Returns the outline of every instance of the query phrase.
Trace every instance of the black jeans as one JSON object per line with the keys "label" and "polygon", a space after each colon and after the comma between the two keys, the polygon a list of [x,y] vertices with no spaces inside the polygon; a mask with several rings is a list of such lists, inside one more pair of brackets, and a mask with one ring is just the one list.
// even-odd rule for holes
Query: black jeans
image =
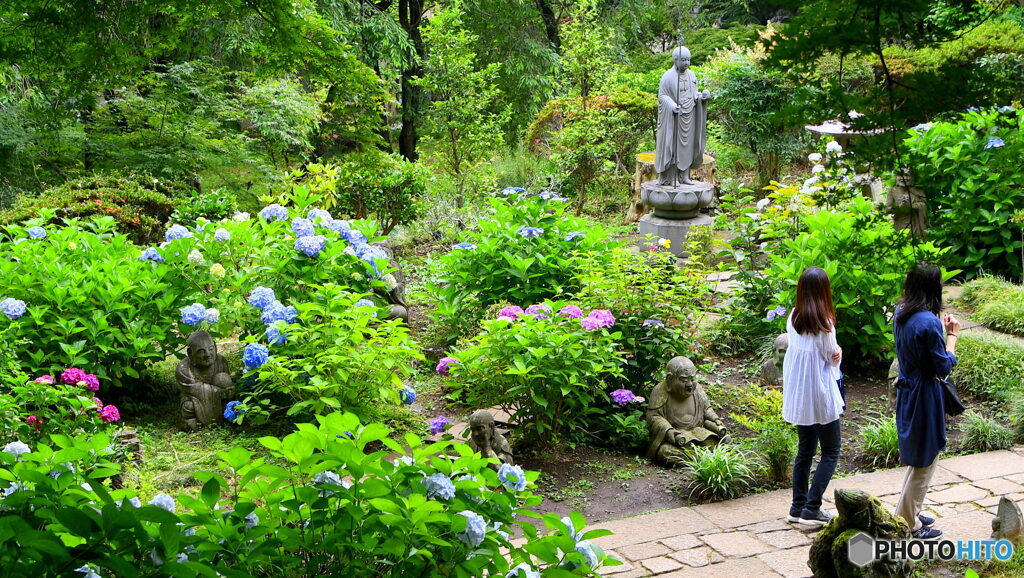
{"label": "black jeans", "polygon": [[[814,516],[820,509],[823,495],[836,469],[841,446],[840,423],[838,419],[828,424],[818,424],[810,426],[796,426],[799,440],[797,452],[793,468],[793,500],[790,515],[798,515],[802,511]],[[810,480],[810,470],[814,456],[820,443],[821,458],[814,474],[813,480]]]}

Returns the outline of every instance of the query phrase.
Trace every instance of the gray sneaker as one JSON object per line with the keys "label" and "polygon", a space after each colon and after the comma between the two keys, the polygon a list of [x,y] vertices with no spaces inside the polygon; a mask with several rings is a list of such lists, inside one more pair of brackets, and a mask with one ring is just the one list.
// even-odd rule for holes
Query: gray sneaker
{"label": "gray sneaker", "polygon": [[801,514],[799,521],[800,524],[812,527],[823,527],[828,521],[832,519],[831,515],[821,510],[812,513],[805,510]]}

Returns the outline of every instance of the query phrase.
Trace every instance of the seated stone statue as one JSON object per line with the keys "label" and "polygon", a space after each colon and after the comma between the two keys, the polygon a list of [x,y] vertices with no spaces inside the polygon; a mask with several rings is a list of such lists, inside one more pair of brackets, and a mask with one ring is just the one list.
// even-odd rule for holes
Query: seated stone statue
{"label": "seated stone statue", "polygon": [[[510,444],[503,435],[497,432],[493,416],[486,408],[474,412],[471,416],[469,422],[469,436],[467,443],[474,451],[480,453],[483,458],[496,458],[502,463],[513,464],[513,456]],[[492,469],[498,469],[498,464],[491,464]]]}
{"label": "seated stone statue", "polygon": [[760,375],[763,386],[776,388],[782,386],[782,371],[784,359],[789,346],[789,340],[788,333],[782,333],[775,339],[773,350],[773,358],[765,361],[761,366]]}
{"label": "seated stone statue", "polygon": [[707,397],[696,378],[697,369],[689,358],[679,356],[672,359],[667,365],[667,374],[664,380],[655,387],[651,395],[646,416],[650,435],[650,441],[647,458],[666,465],[675,465],[687,454],[684,450],[696,445],[713,446],[721,442],[727,443],[731,440],[722,421],[711,408]]}
{"label": "seated stone statue", "polygon": [[208,332],[201,330],[192,333],[187,340],[187,350],[188,356],[177,364],[175,375],[180,387],[182,415],[187,429],[194,430],[199,426],[209,425],[223,413],[225,398],[234,392],[232,379],[228,373],[228,366],[224,357],[218,354],[216,344]]}

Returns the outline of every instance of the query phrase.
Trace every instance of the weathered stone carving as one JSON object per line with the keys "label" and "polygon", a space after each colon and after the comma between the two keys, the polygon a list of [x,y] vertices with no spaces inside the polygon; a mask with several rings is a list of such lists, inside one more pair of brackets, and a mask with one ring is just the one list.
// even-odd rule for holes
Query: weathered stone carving
{"label": "weathered stone carving", "polygon": [[686,456],[685,450],[696,445],[711,446],[730,441],[723,423],[712,409],[706,395],[697,380],[697,370],[690,359],[679,356],[668,362],[666,378],[655,387],[651,395],[646,416],[650,435],[650,440],[647,457],[666,465],[675,465]]}
{"label": "weathered stone carving", "polygon": [[194,430],[200,426],[210,425],[223,412],[224,398],[234,392],[233,382],[228,372],[227,360],[218,353],[216,344],[208,332],[200,330],[192,333],[187,340],[187,357],[179,362],[176,368],[175,375],[180,388],[182,415],[187,429]]}
{"label": "weathered stone carving", "polygon": [[765,360],[761,366],[760,375],[763,386],[776,388],[782,386],[782,371],[784,359],[789,346],[789,338],[788,333],[783,333],[778,336],[774,342],[772,359]]}
{"label": "weathered stone carving", "polygon": [[[498,459],[501,463],[514,464],[511,446],[504,436],[497,432],[494,417],[488,410],[482,409],[474,412],[471,416],[469,422],[469,434],[467,442],[471,449],[480,453],[482,457]],[[491,464],[492,469],[498,469],[498,464]]]}
{"label": "weathered stone carving", "polygon": [[[864,549],[870,547],[866,536],[878,540],[910,540],[910,532],[904,520],[890,512],[879,499],[862,490],[850,489],[836,489],[834,495],[838,516],[824,526],[815,538],[810,549],[808,565],[816,578],[834,578],[852,576],[871,578],[909,576],[912,568],[910,561],[887,559],[871,562],[871,552]],[[866,562],[863,567],[855,565],[851,558]]]}

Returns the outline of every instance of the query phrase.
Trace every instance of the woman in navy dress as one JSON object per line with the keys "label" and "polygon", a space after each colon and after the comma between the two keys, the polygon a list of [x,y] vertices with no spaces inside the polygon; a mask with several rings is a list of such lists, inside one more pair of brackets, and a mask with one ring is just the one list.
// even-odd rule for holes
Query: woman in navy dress
{"label": "woman in navy dress", "polygon": [[955,349],[961,322],[949,314],[941,320],[939,316],[942,306],[942,272],[936,267],[920,263],[906,277],[902,298],[896,310],[894,325],[895,345],[899,366],[896,412],[900,459],[908,468],[895,513],[906,520],[915,538],[932,540],[941,536],[942,532],[931,527],[935,520],[921,514],[924,499],[937,463],[937,456],[946,446],[944,394],[939,378],[945,378],[957,362]]}

